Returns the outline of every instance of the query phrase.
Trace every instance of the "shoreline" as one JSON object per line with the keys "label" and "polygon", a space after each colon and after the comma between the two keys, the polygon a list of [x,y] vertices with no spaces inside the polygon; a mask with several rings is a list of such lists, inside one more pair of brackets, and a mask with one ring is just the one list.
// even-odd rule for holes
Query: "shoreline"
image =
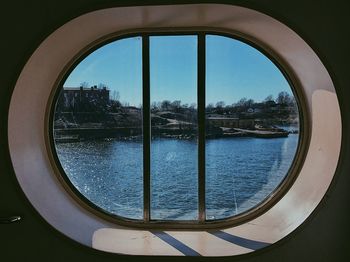
{"label": "shoreline", "polygon": [[[142,140],[142,134],[140,128],[121,128],[117,129],[95,128],[73,128],[69,129],[58,129],[54,130],[54,139],[55,143],[68,143],[84,141],[99,140],[110,140],[117,139],[125,141],[133,141]],[[229,131],[231,132],[213,133],[208,133],[205,137],[206,139],[235,138],[246,137],[267,139],[280,138],[284,138],[289,136],[289,134],[297,134],[299,130],[293,129],[295,130],[275,129],[261,130],[257,129],[253,130],[236,128]],[[170,130],[165,130],[169,132],[155,131],[152,138],[167,138],[185,140],[197,139],[197,133],[192,130],[183,130],[175,129],[170,132]]]}

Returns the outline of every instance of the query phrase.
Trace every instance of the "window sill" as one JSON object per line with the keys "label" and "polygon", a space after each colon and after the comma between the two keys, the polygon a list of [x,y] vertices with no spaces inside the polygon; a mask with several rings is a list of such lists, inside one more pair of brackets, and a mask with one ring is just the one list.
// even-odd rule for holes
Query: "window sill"
{"label": "window sill", "polygon": [[[234,229],[203,231],[172,231],[168,230],[164,231],[154,230],[150,231],[117,229],[105,228],[95,232],[93,236],[92,247],[100,250],[114,253],[138,255],[185,256],[229,256],[247,253],[251,252],[269,245],[270,243],[264,242],[259,240],[259,236],[255,234],[254,237],[243,237],[248,234],[237,234]],[[276,241],[271,234],[270,239],[271,242]]]}

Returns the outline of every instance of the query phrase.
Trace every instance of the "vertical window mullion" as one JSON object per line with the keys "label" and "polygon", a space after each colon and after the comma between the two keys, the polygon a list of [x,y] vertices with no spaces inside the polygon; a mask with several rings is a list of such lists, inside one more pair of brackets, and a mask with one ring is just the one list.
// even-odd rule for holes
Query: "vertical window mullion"
{"label": "vertical window mullion", "polygon": [[198,58],[197,75],[197,101],[198,109],[197,113],[198,123],[198,193],[199,207],[198,206],[199,217],[198,215],[199,222],[205,222],[206,217],[205,210],[205,71],[206,67],[205,62],[206,62],[205,53],[206,53],[205,48],[205,33],[199,33],[198,36],[198,53],[197,60]]}
{"label": "vertical window mullion", "polygon": [[150,112],[150,63],[149,58],[150,54],[149,41],[149,35],[142,35],[142,71],[143,93],[143,206],[143,218],[145,222],[150,221],[150,142],[151,131]]}

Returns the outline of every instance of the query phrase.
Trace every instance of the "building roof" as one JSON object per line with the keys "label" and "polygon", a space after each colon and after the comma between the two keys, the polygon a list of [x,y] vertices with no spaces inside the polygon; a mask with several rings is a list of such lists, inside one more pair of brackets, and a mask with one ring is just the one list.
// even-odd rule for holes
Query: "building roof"
{"label": "building roof", "polygon": [[[65,87],[64,85],[63,89],[69,91],[79,91],[82,89],[79,87]],[[83,87],[83,91],[91,91],[93,87]],[[101,88],[97,88],[97,87],[92,90],[105,90],[109,91],[109,90],[106,86],[106,89]]]}

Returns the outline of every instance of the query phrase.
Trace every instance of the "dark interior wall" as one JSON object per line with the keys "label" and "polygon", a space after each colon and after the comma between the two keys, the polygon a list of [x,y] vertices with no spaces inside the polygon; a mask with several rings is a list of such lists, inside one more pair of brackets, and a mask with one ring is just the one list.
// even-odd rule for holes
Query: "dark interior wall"
{"label": "dark interior wall", "polygon": [[[23,222],[7,225],[0,225],[0,261],[119,261],[139,261],[147,258],[120,256],[96,251],[82,246],[60,234],[43,220],[27,201],[17,183],[11,163],[7,142],[7,117],[10,98],[17,78],[27,59],[43,39],[61,25],[80,14],[100,8],[121,5],[209,2],[236,4],[252,8],[270,15],[283,22],[300,34],[312,47],[322,59],[334,80],[340,101],[343,120],[343,137],[342,153],[335,179],[322,203],[308,220],[297,230],[288,237],[266,249],[247,255],[218,259],[218,261],[350,261],[350,211],[350,160],[349,124],[350,120],[350,79],[349,75],[350,65],[350,51],[349,8],[346,0],[320,0],[316,1],[304,0],[283,1],[279,0],[217,1],[145,1],[67,0],[56,1],[38,0],[9,0],[0,2],[0,32],[1,36],[0,47],[0,162],[0,217],[19,213],[23,218]],[[194,261],[208,261],[213,259],[197,258],[185,258]],[[165,258],[148,258],[154,261],[161,261]],[[178,258],[167,258],[167,260],[185,260]]]}

